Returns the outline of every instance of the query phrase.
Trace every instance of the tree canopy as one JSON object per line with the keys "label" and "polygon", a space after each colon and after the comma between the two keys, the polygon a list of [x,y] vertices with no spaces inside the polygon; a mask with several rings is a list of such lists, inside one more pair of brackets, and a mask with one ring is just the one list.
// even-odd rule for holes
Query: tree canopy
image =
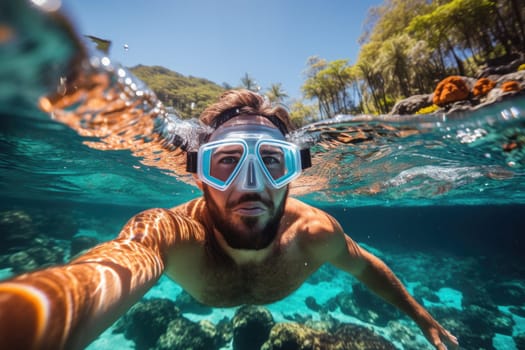
{"label": "tree canopy", "polygon": [[149,66],[139,65],[130,69],[132,73],[147,84],[156,94],[163,104],[169,107],[173,107],[182,118],[198,117],[203,110],[210,104],[216,101],[219,96],[226,89],[208,80],[191,76],[187,77],[183,75],[160,66]]}
{"label": "tree canopy", "polygon": [[[433,92],[437,82],[450,75],[464,75],[475,76],[480,67],[496,58],[507,57],[525,51],[525,7],[522,0],[385,0],[383,4],[370,9],[360,41],[361,47],[357,60],[354,64],[344,57],[330,62],[318,56],[307,57],[302,88],[303,100],[287,101],[288,95],[279,82],[266,87],[259,86],[255,78],[246,73],[240,79],[240,86],[264,94],[271,103],[291,103],[291,112],[297,124],[299,119],[314,120],[331,117],[340,113],[388,113],[396,102],[411,95]],[[138,66],[131,69],[134,74],[144,81],[155,91],[162,102],[175,108],[182,117],[196,117],[208,105],[214,101],[229,85],[220,86],[205,79],[185,76],[161,67]]]}

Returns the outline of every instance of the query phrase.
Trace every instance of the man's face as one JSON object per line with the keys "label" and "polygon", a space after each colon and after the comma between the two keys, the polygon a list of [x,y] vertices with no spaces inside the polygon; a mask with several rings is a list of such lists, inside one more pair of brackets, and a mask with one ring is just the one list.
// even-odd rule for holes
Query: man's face
{"label": "man's face", "polygon": [[[223,190],[219,190],[205,184],[202,185],[204,196],[212,219],[225,240],[232,248],[241,249],[261,249],[269,245],[277,233],[288,193],[288,185],[278,189],[271,186],[259,177],[259,186],[253,187],[237,185],[246,182],[247,173],[241,172],[233,185]],[[251,116],[249,120],[259,125],[274,127],[266,118]],[[222,126],[223,131],[228,125],[229,121]]]}

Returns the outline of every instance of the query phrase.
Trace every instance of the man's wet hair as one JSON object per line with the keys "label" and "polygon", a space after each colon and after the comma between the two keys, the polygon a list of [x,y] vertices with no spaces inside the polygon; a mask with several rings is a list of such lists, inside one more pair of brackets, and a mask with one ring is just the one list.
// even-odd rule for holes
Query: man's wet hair
{"label": "man's wet hair", "polygon": [[281,105],[272,106],[270,102],[261,95],[246,89],[241,89],[237,90],[229,90],[225,92],[220,96],[218,101],[205,109],[200,116],[200,122],[215,129],[227,121],[239,115],[245,115],[262,116],[266,118],[270,121],[285,135],[292,131],[294,128],[287,110]]}

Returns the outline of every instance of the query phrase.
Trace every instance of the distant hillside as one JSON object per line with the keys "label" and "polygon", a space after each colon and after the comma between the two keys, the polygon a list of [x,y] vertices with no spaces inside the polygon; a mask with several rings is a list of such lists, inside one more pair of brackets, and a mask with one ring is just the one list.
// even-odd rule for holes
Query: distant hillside
{"label": "distant hillside", "polygon": [[155,92],[158,97],[166,106],[170,106],[175,108],[182,118],[198,117],[205,107],[216,101],[218,96],[226,89],[206,79],[189,76],[187,77],[181,74],[159,66],[150,66],[138,65],[130,69],[132,73],[144,82]]}

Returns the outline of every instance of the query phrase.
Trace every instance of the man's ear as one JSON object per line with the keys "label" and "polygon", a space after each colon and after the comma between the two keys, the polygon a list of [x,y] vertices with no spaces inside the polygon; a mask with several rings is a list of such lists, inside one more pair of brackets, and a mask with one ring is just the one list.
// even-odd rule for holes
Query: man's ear
{"label": "man's ear", "polygon": [[198,188],[202,191],[203,191],[203,185],[202,181],[198,178],[197,174],[193,173],[192,175],[195,182]]}

